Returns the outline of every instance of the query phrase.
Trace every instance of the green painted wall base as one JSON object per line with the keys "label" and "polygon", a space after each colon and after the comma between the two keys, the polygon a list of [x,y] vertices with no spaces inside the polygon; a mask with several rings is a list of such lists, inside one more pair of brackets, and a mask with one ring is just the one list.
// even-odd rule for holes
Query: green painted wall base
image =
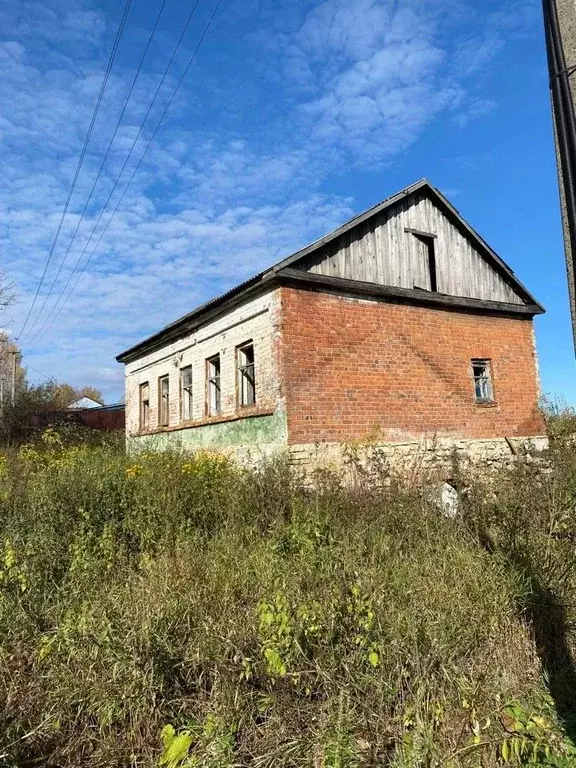
{"label": "green painted wall base", "polygon": [[200,449],[228,449],[252,447],[262,449],[266,446],[265,452],[268,453],[272,447],[281,448],[287,445],[287,421],[285,413],[279,412],[272,415],[251,417],[213,424],[145,435],[127,437],[127,449],[130,453],[153,450],[175,450],[192,451]]}

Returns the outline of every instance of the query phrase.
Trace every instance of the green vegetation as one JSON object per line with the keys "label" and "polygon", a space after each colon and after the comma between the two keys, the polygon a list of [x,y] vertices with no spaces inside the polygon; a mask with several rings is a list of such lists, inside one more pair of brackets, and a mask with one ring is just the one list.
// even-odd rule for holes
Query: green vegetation
{"label": "green vegetation", "polygon": [[560,429],[546,465],[523,461],[493,480],[461,477],[461,515],[455,521],[443,517],[428,487],[406,486],[379,467],[381,481],[372,488],[341,488],[336,477],[319,477],[315,489],[303,489],[281,461],[256,472],[240,471],[218,456],[145,455],[130,459],[116,445],[66,445],[50,430],[39,443],[6,452],[0,464],[0,764],[6,768],[144,766],[227,768],[234,766],[336,768],[531,765],[566,767],[576,765],[573,747],[575,692],[571,629],[576,615],[576,456]]}

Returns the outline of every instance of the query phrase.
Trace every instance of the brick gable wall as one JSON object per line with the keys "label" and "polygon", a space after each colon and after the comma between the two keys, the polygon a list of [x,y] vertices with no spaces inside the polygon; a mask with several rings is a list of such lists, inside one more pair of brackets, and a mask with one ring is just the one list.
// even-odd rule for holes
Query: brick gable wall
{"label": "brick gable wall", "polygon": [[[287,410],[289,444],[360,440],[371,434],[383,440],[397,441],[434,435],[467,438],[526,437],[544,434],[544,423],[537,407],[538,378],[531,320],[500,317],[358,299],[295,288],[282,288],[282,377]],[[475,402],[470,363],[471,358],[491,359],[496,404],[480,405]]]}

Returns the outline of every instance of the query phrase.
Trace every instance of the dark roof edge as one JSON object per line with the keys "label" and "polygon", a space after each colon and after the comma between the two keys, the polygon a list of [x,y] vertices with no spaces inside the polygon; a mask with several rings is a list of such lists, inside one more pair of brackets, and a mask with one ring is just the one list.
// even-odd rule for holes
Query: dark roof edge
{"label": "dark roof edge", "polygon": [[419,289],[409,289],[383,285],[312,273],[290,268],[286,268],[276,274],[278,279],[285,283],[294,283],[315,288],[378,298],[387,298],[393,301],[398,301],[440,308],[447,308],[478,311],[491,314],[521,315],[527,317],[532,317],[538,314],[542,314],[546,311],[537,303],[525,304],[515,304],[435,293]]}
{"label": "dark roof edge", "polygon": [[434,293],[418,289],[408,289],[311,273],[287,267],[277,272],[262,275],[257,283],[249,281],[238,288],[204,305],[175,323],[143,341],[116,357],[117,361],[123,363],[129,362],[187,334],[193,332],[206,322],[262,292],[275,287],[280,284],[292,284],[376,298],[387,298],[391,300],[435,307],[477,311],[494,314],[503,314],[530,317],[546,312],[538,303],[522,304],[514,304]]}
{"label": "dark roof edge", "polygon": [[116,356],[116,362],[127,363],[164,345],[181,337],[187,333],[192,333],[203,324],[222,312],[229,309],[261,291],[267,290],[272,287],[274,275],[269,271],[256,276],[202,305],[159,331]]}

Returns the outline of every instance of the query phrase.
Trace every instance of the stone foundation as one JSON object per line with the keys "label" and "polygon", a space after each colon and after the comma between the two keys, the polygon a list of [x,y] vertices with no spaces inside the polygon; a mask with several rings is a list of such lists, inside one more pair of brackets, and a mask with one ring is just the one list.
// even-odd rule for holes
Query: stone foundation
{"label": "stone foundation", "polygon": [[228,457],[243,467],[256,468],[275,458],[286,457],[292,466],[306,478],[318,473],[335,472],[346,482],[363,480],[392,474],[420,480],[446,480],[452,478],[457,467],[466,472],[472,468],[496,469],[511,465],[520,457],[540,453],[548,448],[548,438],[544,436],[520,438],[462,439],[448,438],[426,439],[402,442],[375,443],[357,442],[352,444],[330,443],[286,445],[282,428],[278,433],[270,432],[276,439],[259,442],[244,442],[239,434],[237,444],[227,444],[206,438],[192,440],[189,431],[176,432],[128,438],[127,450],[132,453],[170,449],[190,453],[204,450],[217,452]]}
{"label": "stone foundation", "polygon": [[358,443],[350,445],[335,443],[291,445],[288,450],[291,464],[308,475],[315,472],[332,471],[346,474],[348,478],[390,473],[413,477],[447,479],[453,476],[457,466],[464,471],[477,467],[497,469],[514,463],[518,456],[540,453],[548,448],[548,438],[544,436],[525,438],[456,439],[448,438],[428,439],[406,442],[374,444]]}

